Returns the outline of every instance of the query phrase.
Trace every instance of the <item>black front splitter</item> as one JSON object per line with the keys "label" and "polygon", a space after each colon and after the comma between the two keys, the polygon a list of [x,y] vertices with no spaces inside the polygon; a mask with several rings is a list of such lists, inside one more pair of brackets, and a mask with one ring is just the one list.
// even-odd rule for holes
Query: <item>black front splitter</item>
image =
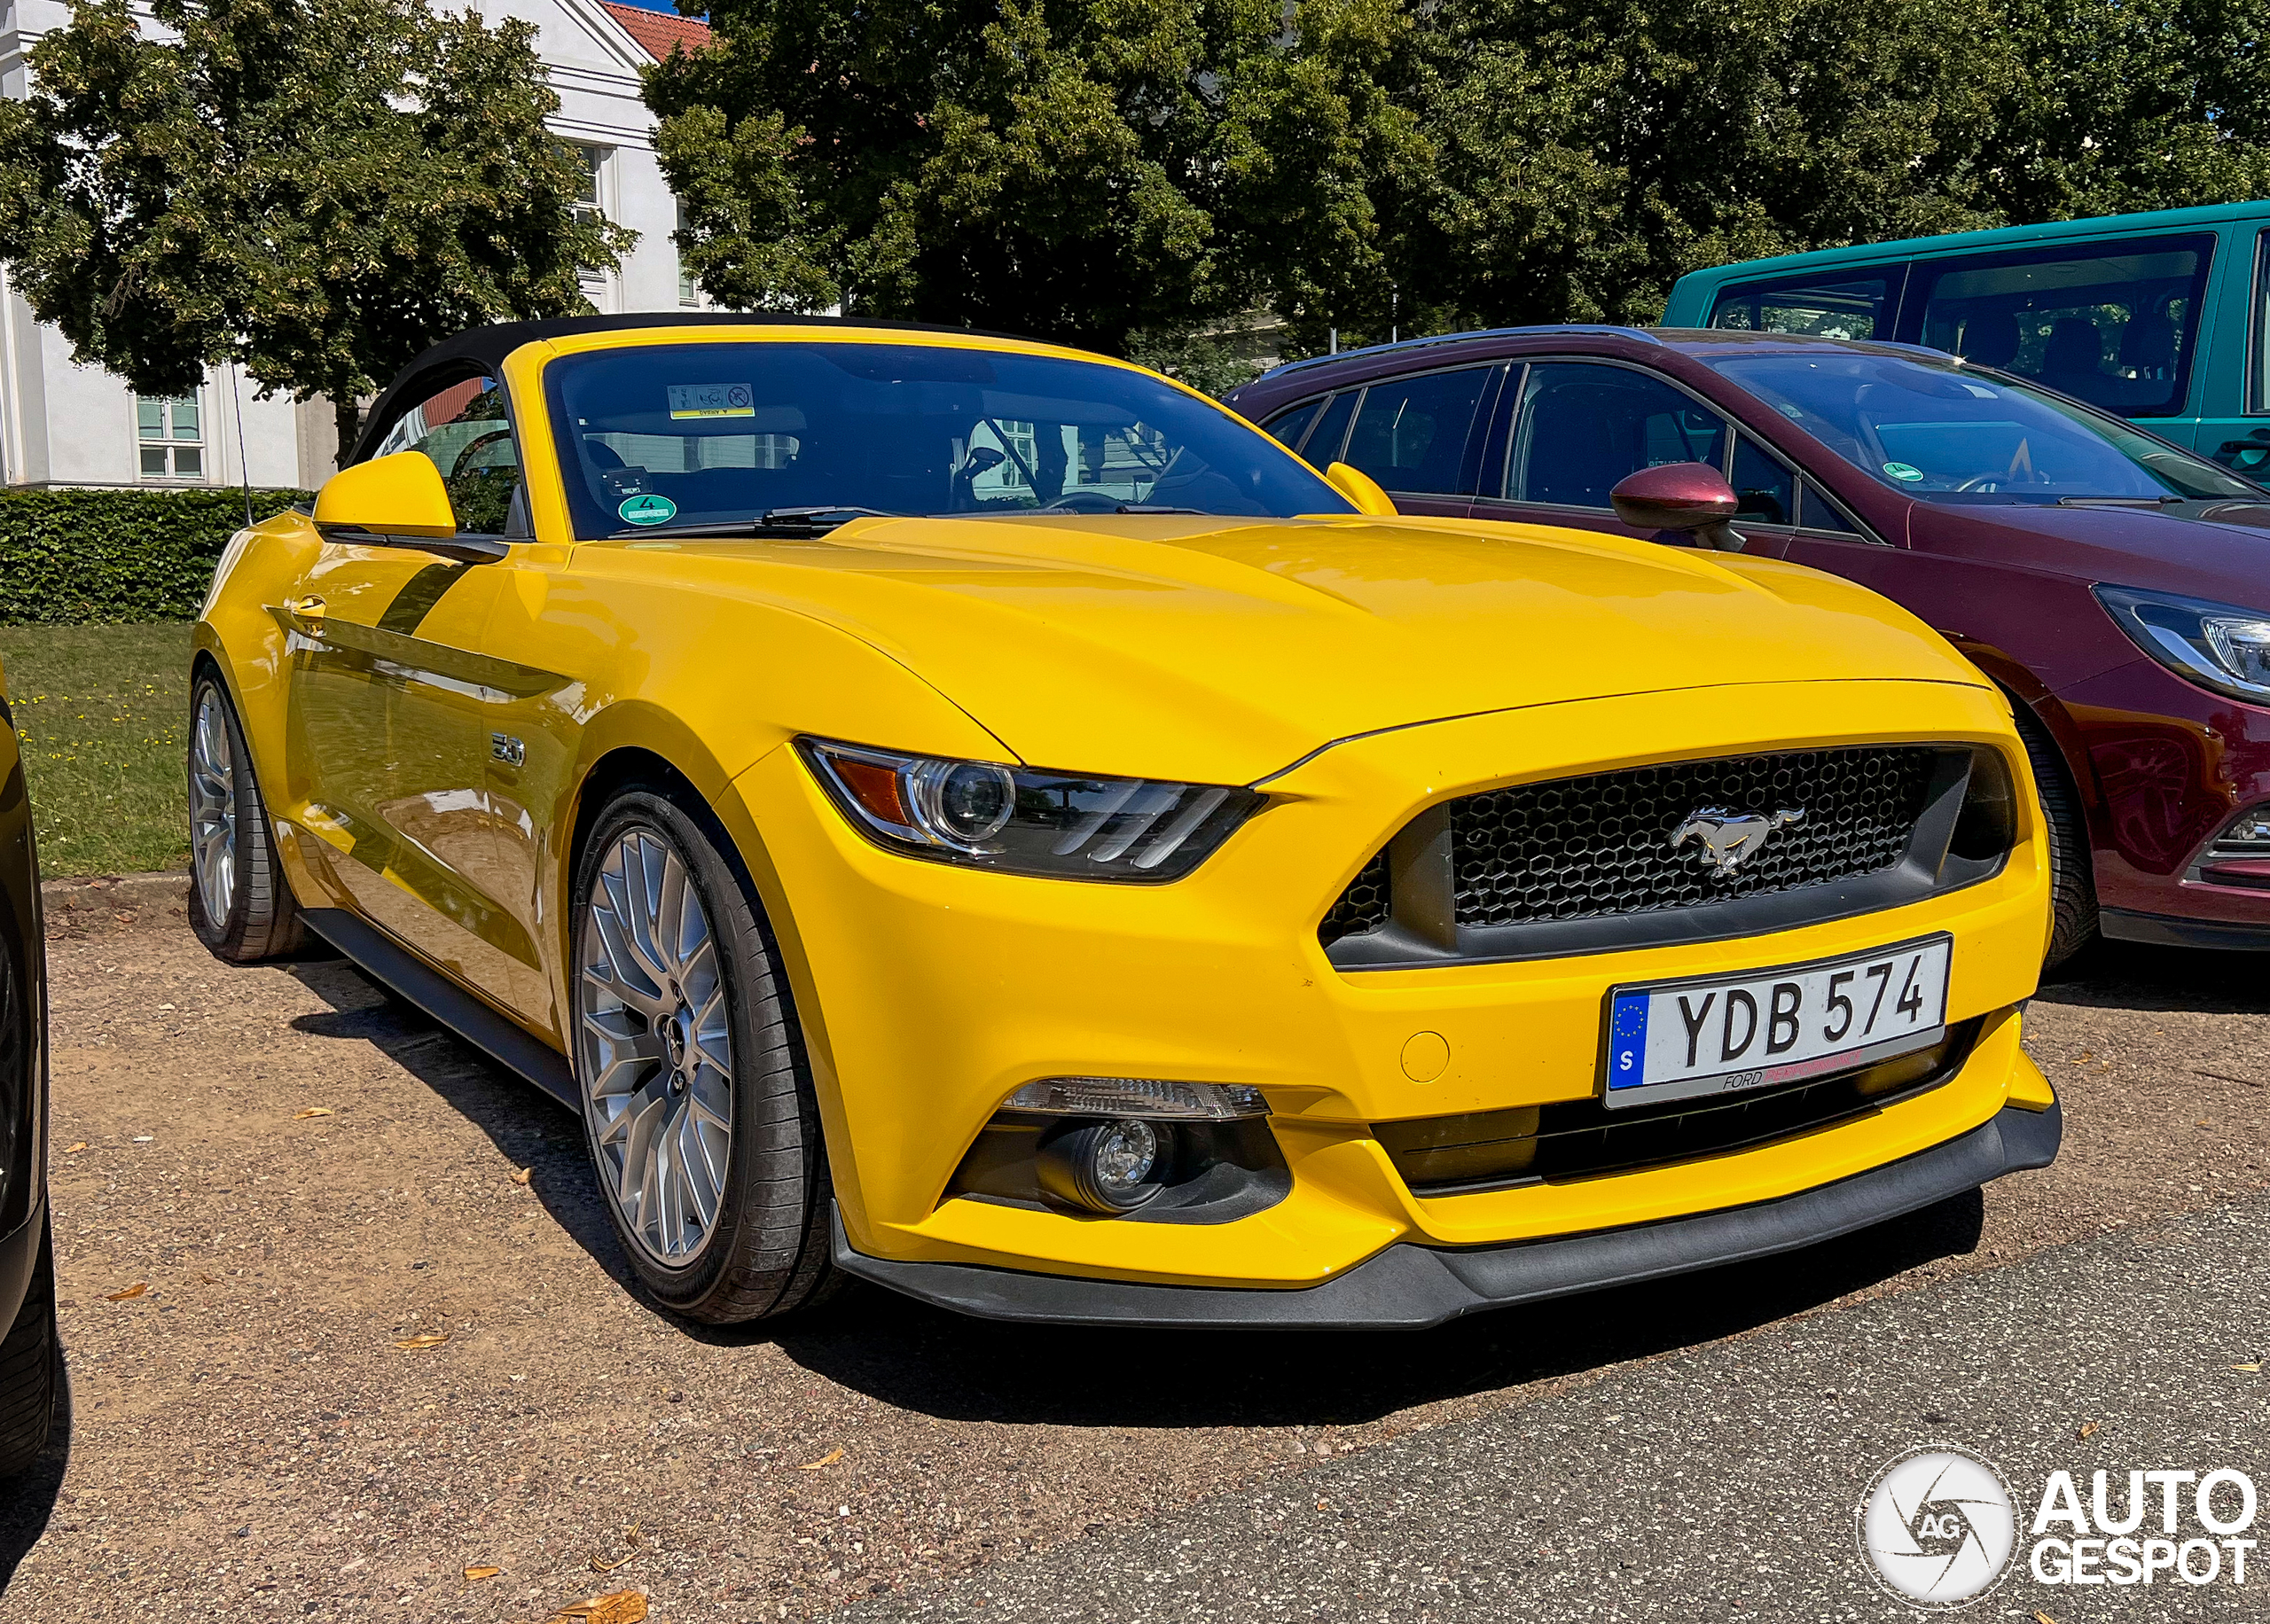
{"label": "black front splitter", "polygon": [[1110,1281],[951,1263],[894,1261],[853,1251],[838,1215],[834,1223],[834,1261],[847,1272],[937,1306],[984,1318],[1053,1323],[1187,1328],[1421,1329],[1477,1311],[1590,1292],[1787,1252],[1877,1224],[1976,1188],[2007,1173],[2050,1164],[2062,1140],[2062,1111],[2054,1105],[2043,1112],[2008,1106],[1980,1127],[1941,1145],[1850,1177],[1774,1200],[1634,1227],[1484,1248],[1452,1250],[1399,1242],[1324,1284],[1300,1289],[1216,1288]]}

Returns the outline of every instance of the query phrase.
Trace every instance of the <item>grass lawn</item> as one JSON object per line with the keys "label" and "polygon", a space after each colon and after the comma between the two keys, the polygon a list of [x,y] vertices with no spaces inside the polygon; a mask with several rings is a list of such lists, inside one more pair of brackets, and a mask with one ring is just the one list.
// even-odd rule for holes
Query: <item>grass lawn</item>
{"label": "grass lawn", "polygon": [[34,806],[42,870],[50,877],[185,868],[188,859],[184,769],[190,626],[179,622],[107,626],[0,626],[0,653]]}

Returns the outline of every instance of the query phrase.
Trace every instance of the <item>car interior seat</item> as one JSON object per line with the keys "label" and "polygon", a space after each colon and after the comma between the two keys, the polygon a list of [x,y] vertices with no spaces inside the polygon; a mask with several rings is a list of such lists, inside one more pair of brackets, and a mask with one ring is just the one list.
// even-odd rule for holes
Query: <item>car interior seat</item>
{"label": "car interior seat", "polygon": [[1961,351],[1966,360],[1976,364],[2007,370],[2017,356],[2022,340],[2018,318],[2014,311],[1988,309],[1973,312],[1965,318],[1961,340]]}

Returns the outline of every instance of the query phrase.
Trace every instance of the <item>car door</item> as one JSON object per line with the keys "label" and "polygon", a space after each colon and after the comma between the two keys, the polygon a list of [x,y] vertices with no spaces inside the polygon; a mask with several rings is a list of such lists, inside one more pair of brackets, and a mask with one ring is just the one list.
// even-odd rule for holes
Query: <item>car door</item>
{"label": "car door", "polygon": [[[1481,460],[1484,490],[1472,508],[1476,517],[1599,529],[1641,538],[1652,535],[1624,525],[1614,513],[1609,496],[1615,485],[1641,468],[1698,461],[1726,473],[1734,437],[1728,420],[1700,399],[1662,375],[1630,363],[1606,360],[1548,359],[1532,362],[1506,385],[1509,400]],[[1776,553],[1786,542],[1794,489],[1788,471],[1769,454],[1749,444],[1740,472],[1752,488],[1748,504],[1736,521],[1753,552]]]}
{"label": "car door", "polygon": [[[502,578],[496,566],[444,556],[404,539],[326,534],[297,589],[274,610],[290,634],[289,748],[294,780],[306,785],[303,853],[342,902],[462,980],[485,989],[509,977],[516,926],[492,900],[496,843],[485,793],[486,714],[500,669],[480,645]],[[443,474],[462,540],[526,534],[517,448],[503,398],[491,379],[456,376],[413,391],[372,455],[414,449],[429,457]]]}
{"label": "car door", "polygon": [[1361,390],[1350,416],[1348,434],[1333,458],[1357,467],[1378,482],[1405,514],[1470,515],[1483,438],[1506,367],[1491,363],[1374,379]]}

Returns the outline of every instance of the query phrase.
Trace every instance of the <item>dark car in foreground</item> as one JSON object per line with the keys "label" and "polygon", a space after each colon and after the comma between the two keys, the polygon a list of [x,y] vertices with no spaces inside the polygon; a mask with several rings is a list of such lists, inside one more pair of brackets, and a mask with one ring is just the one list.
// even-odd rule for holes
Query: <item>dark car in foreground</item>
{"label": "dark car in foreground", "polygon": [[1378,480],[1402,511],[1649,535],[1618,518],[1610,494],[1635,472],[1677,464],[1704,464],[1731,482],[1745,550],[1811,565],[1881,591],[1937,629],[2009,693],[2058,839],[2058,921],[2049,958],[2067,957],[2094,934],[2167,944],[2270,949],[2270,491],[2097,409],[2017,377],[1915,347],[1750,332],[1561,326],[1452,335],[1289,364],[1233,393],[1230,403],[1319,466],[1344,460]]}
{"label": "dark car in foreground", "polygon": [[43,941],[31,814],[15,731],[0,679],[0,1480],[15,1475],[36,1462],[45,1446],[60,1361],[45,1184],[47,1099]]}

